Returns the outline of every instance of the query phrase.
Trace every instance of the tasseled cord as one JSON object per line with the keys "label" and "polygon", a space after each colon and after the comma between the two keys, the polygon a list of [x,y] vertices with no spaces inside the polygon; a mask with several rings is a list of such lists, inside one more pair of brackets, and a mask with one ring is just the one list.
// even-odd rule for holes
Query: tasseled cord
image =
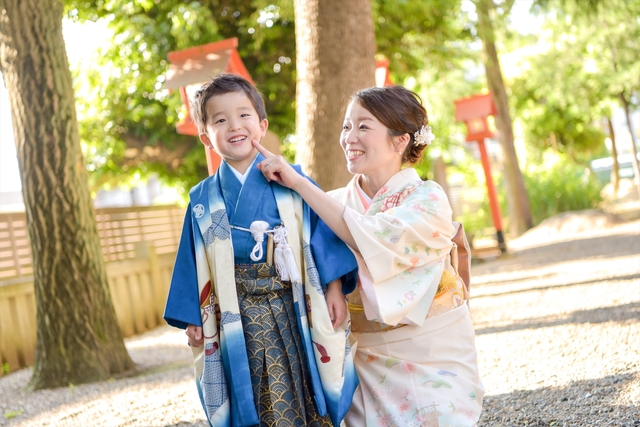
{"label": "tasseled cord", "polygon": [[287,241],[287,227],[278,227],[272,230],[268,230],[269,224],[264,221],[253,221],[248,230],[242,227],[232,226],[234,228],[245,231],[251,232],[256,243],[249,257],[255,262],[261,261],[263,254],[263,250],[262,245],[265,233],[274,233],[274,241],[277,245],[275,249],[275,264],[276,270],[283,281],[301,282],[301,276],[294,257],[293,251]]}
{"label": "tasseled cord", "polygon": [[292,282],[301,282],[301,278],[299,270],[296,264],[295,258],[292,249],[288,243],[287,238],[287,227],[282,227],[274,228],[274,241],[277,245],[275,251],[275,263],[276,269],[282,280],[289,280]]}

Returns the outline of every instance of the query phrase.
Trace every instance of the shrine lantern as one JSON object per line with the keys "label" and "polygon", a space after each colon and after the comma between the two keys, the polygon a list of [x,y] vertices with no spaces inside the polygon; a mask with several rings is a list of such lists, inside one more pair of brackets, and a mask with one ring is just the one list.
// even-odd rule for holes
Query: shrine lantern
{"label": "shrine lantern", "polygon": [[[222,73],[238,74],[254,84],[237,50],[238,44],[237,37],[223,40],[168,53],[170,68],[166,75],[164,87],[170,90],[179,90],[182,101],[186,109],[186,114],[184,119],[176,125],[178,134],[198,136],[198,130],[191,117],[189,100],[201,86],[215,76]],[[205,148],[209,175],[214,174],[221,162],[221,158],[215,151]],[[279,153],[279,138],[272,132],[268,131],[262,142],[270,151]]]}
{"label": "shrine lantern", "polygon": [[468,98],[459,99],[455,101],[455,117],[457,121],[465,123],[467,130],[466,142],[477,142],[484,171],[492,218],[496,232],[498,247],[502,253],[506,252],[506,246],[502,226],[502,217],[494,183],[492,178],[490,161],[485,144],[485,138],[491,138],[495,136],[495,132],[490,123],[490,116],[495,116],[497,112],[491,93],[474,95]]}
{"label": "shrine lantern", "polygon": [[390,63],[388,59],[380,59],[376,61],[375,78],[376,87],[393,86],[393,82],[390,76],[389,67]]}

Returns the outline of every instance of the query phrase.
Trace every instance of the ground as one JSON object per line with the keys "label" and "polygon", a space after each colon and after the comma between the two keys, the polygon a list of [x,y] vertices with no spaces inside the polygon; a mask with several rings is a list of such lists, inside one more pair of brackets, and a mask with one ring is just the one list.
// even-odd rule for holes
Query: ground
{"label": "ground", "polygon": [[[621,221],[616,217],[595,211],[564,213],[548,220],[510,244],[510,252],[501,258],[475,263],[472,268],[471,307],[475,327],[480,370],[486,391],[480,427],[543,426],[640,426],[640,220]],[[28,368],[0,378],[0,426],[181,426],[206,427],[193,380],[191,356],[184,332],[165,326],[145,334],[127,339],[126,344],[132,358],[138,365],[139,375],[104,382],[28,393],[23,389],[31,374]]]}

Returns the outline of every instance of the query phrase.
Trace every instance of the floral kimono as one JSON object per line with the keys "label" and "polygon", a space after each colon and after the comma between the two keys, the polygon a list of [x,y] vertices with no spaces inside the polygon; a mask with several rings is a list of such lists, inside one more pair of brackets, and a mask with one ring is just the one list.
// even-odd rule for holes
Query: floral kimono
{"label": "floral kimono", "polygon": [[[165,318],[170,325],[183,328],[190,324],[203,327],[204,346],[193,349],[198,389],[207,418],[212,426],[322,426],[339,425],[350,405],[357,381],[353,364],[349,322],[333,329],[324,297],[324,289],[329,282],[342,277],[343,293],[349,293],[355,286],[356,262],[351,252],[303,202],[297,194],[276,184],[268,183],[255,165],[263,157],[257,156],[243,185],[224,161],[217,173],[200,183],[192,190],[165,311]],[[295,273],[288,279],[277,272],[273,262],[268,262],[273,249],[266,235],[282,226],[286,227],[288,246],[293,255]],[[254,236],[251,231],[258,220],[265,223],[262,236]],[[219,304],[221,320],[218,326],[214,304]]]}
{"label": "floral kimono", "polygon": [[450,253],[454,231],[451,208],[442,187],[431,181],[422,182],[414,169],[408,168],[396,173],[370,201],[359,185],[358,175],[344,188],[329,193],[346,207],[344,218],[358,246],[359,281],[357,290],[348,296],[353,331],[358,343],[355,359],[356,371],[360,380],[351,409],[345,420],[348,427],[373,426],[420,426],[424,427],[474,426],[479,419],[484,391],[478,372],[474,332],[467,303],[468,297],[464,283],[451,266]]}

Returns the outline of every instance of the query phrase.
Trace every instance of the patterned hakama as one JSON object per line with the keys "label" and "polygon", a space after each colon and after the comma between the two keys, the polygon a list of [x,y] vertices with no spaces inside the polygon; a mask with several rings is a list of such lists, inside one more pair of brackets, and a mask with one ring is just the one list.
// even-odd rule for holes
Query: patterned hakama
{"label": "patterned hakama", "polygon": [[304,351],[294,310],[293,297],[290,282],[280,281],[274,267],[266,263],[236,265],[235,271],[240,310],[245,337],[253,388],[258,415],[261,421],[260,426],[296,427],[308,426],[319,427],[332,425],[328,416],[320,417],[317,412],[313,400],[308,369],[304,359]]}

